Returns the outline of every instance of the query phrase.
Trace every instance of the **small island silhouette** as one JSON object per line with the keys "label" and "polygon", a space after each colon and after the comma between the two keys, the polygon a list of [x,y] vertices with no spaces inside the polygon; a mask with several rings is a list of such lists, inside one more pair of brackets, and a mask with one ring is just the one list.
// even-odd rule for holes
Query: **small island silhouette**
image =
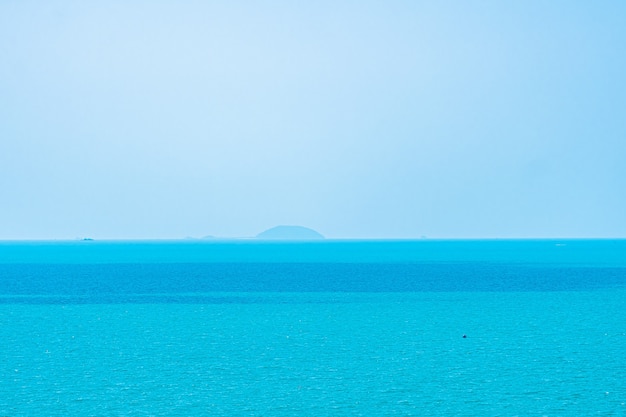
{"label": "small island silhouette", "polygon": [[288,240],[315,240],[324,239],[323,235],[312,229],[303,226],[283,225],[279,225],[264,231],[256,236],[256,238],[261,239]]}

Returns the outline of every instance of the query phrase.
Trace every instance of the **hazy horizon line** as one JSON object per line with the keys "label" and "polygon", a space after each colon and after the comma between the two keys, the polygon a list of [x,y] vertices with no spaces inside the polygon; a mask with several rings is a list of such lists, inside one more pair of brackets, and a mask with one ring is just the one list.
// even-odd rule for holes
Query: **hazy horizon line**
{"label": "hazy horizon line", "polygon": [[456,241],[479,240],[595,240],[625,240],[626,236],[622,237],[599,237],[595,236],[575,237],[552,236],[534,237],[518,237],[514,236],[506,237],[361,237],[357,238],[353,237],[327,237],[315,239],[263,238],[259,238],[255,236],[240,236],[238,237],[183,237],[139,238],[28,238],[0,238],[0,242],[4,243],[17,242],[126,242],[204,242],[227,241],[245,241],[268,242],[314,242],[337,241]]}

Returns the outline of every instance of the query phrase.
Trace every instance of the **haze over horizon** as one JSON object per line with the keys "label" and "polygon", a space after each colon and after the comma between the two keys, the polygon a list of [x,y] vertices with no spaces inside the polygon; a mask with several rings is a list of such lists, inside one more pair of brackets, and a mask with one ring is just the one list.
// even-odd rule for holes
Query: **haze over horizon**
{"label": "haze over horizon", "polygon": [[285,1],[179,2],[65,1],[1,1],[0,5],[0,239],[139,239],[253,236],[275,225],[304,225],[330,238],[626,238],[626,1],[546,2],[451,1],[433,2],[387,1],[294,3]]}

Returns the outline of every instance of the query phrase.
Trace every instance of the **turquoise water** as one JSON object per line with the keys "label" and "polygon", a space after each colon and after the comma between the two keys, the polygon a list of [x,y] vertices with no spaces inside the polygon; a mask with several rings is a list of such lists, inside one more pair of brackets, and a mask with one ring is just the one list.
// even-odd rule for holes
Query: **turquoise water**
{"label": "turquoise water", "polygon": [[259,415],[264,416],[311,415],[528,416],[626,415],[626,254],[624,241],[503,241],[421,242],[341,242],[320,244],[200,243],[1,243],[0,254],[0,416],[64,415],[126,416]]}
{"label": "turquoise water", "polygon": [[481,261],[496,262],[545,264],[552,263],[563,265],[626,266],[626,240],[427,240],[414,241],[409,240],[385,241],[352,241],[336,240],[301,242],[261,241],[250,240],[128,241],[62,241],[20,242],[0,241],[0,263],[80,263],[187,263],[240,262],[346,262],[369,263],[436,262],[477,262]]}

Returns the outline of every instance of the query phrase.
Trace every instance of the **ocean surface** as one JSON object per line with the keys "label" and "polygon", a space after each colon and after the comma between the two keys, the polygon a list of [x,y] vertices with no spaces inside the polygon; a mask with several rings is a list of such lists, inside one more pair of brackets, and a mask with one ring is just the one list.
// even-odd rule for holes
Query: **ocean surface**
{"label": "ocean surface", "polygon": [[205,241],[119,242],[0,242],[0,416],[482,416],[626,416],[626,240],[467,240],[274,242],[209,240]]}

